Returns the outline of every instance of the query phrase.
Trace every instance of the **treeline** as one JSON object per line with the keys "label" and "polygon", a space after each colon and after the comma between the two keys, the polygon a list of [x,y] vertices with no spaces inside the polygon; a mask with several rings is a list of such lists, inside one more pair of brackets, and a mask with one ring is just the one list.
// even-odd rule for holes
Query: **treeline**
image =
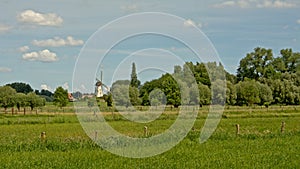
{"label": "treeline", "polygon": [[41,107],[45,106],[46,102],[53,102],[57,107],[61,108],[67,105],[69,101],[68,95],[68,91],[60,87],[57,88],[54,93],[51,92],[47,90],[42,89],[41,91],[36,90],[34,91],[29,84],[27,84],[20,82],[16,82],[14,83],[8,84],[4,86],[0,86],[0,107],[4,108],[5,113],[7,113],[7,108],[12,108],[12,113],[14,113],[14,108],[18,108],[17,109],[18,112],[23,111],[24,114],[26,114],[26,107],[30,107],[31,111],[35,110],[34,109],[34,108]]}
{"label": "treeline", "polygon": [[[233,75],[225,71],[223,65],[219,63],[196,63],[188,62],[181,66],[175,66],[172,74],[165,74],[158,78],[140,85],[136,75],[134,62],[130,80],[126,80],[116,81],[112,86],[112,94],[116,105],[134,106],[141,105],[145,106],[152,105],[166,104],[177,107],[183,104],[188,105],[193,105],[197,104],[204,105],[208,105],[214,103],[221,103],[225,102],[228,105],[246,105],[250,106],[255,104],[268,106],[272,104],[289,105],[300,105],[300,53],[294,52],[290,49],[283,49],[278,57],[274,57],[273,50],[257,47],[253,52],[249,53],[241,60],[237,71],[237,75]],[[226,85],[226,94],[221,90]]]}

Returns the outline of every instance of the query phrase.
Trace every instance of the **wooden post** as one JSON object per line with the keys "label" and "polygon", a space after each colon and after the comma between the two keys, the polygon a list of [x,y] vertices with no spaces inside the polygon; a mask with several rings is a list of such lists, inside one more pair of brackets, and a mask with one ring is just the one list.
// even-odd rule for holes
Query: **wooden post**
{"label": "wooden post", "polygon": [[238,124],[236,124],[236,135],[239,135],[240,133],[240,125]]}
{"label": "wooden post", "polygon": [[148,127],[146,126],[144,126],[144,134],[146,138],[148,135]]}
{"label": "wooden post", "polygon": [[281,133],[284,133],[285,129],[285,127],[286,123],[284,122],[282,122],[281,127]]}
{"label": "wooden post", "polygon": [[41,137],[41,141],[44,142],[45,142],[46,138],[46,132],[41,132],[41,136],[39,137]]}
{"label": "wooden post", "polygon": [[94,141],[96,141],[98,136],[98,132],[96,130],[95,132],[95,136]]}

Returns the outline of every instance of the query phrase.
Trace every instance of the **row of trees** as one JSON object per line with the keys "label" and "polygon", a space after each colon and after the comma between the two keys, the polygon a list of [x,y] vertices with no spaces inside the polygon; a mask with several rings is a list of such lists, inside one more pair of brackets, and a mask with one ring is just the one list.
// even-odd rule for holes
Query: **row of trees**
{"label": "row of trees", "polygon": [[[14,113],[14,107],[16,107],[19,113],[21,110],[22,107],[23,109],[24,114],[26,114],[26,107],[30,107],[31,111],[35,108],[45,106],[46,102],[46,100],[45,95],[38,95],[36,91],[34,92],[30,86],[30,85],[23,83],[22,83],[16,82],[18,83],[14,83],[3,86],[0,86],[0,107],[4,108],[5,113],[7,113],[7,109],[11,107],[12,109],[12,113]],[[46,92],[42,90],[41,93],[51,93],[53,96],[53,103],[56,105],[61,108],[67,105],[69,101],[68,98],[68,91],[62,88],[63,87],[58,87],[53,94],[50,92]]]}
{"label": "row of trees", "polygon": [[[30,107],[31,108],[31,112],[35,107],[40,107],[45,105],[45,99],[42,98],[38,96],[33,92],[30,92],[26,94],[24,93],[17,93],[15,89],[9,86],[0,86],[0,106],[4,108],[6,114],[8,108],[16,106],[19,112],[22,111],[19,109],[23,108],[24,114],[26,113],[26,107]],[[14,113],[14,109],[12,109],[12,113]]]}
{"label": "row of trees", "polygon": [[[151,105],[167,104],[177,107],[183,104],[194,104],[207,105],[212,103],[220,103],[224,102],[229,105],[251,105],[255,104],[267,106],[271,104],[290,105],[300,105],[300,53],[293,52],[292,49],[283,49],[278,57],[274,57],[272,50],[258,47],[252,52],[247,54],[241,61],[237,71],[237,75],[233,75],[225,71],[223,65],[214,62],[210,63],[196,63],[188,62],[182,66],[175,66],[172,74],[165,74],[161,77],[145,83],[141,85],[137,78],[135,65],[133,62],[131,80],[120,80],[115,82],[112,87],[112,94],[116,105],[142,105],[146,106]],[[221,92],[223,87],[226,87],[226,94]]]}

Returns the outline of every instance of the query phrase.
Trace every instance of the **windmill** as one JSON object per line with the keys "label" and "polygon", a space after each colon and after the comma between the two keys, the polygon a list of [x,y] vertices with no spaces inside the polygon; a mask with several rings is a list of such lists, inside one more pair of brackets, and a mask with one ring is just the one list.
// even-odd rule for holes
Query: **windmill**
{"label": "windmill", "polygon": [[103,83],[102,80],[102,70],[101,73],[101,80],[100,80],[96,78],[95,90],[95,94],[97,98],[102,98],[104,95],[103,89],[104,89],[108,92],[110,92],[110,88]]}

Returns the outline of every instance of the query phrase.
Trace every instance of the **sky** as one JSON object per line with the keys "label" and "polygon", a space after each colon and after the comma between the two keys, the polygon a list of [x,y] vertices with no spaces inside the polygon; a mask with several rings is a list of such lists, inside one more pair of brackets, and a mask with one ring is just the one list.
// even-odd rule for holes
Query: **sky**
{"label": "sky", "polygon": [[[204,57],[219,56],[210,61],[220,61],[228,72],[235,74],[240,61],[247,53],[252,52],[255,47],[271,48],[274,52],[274,57],[278,56],[281,49],[291,48],[295,51],[300,51],[300,0],[186,0],[167,0],[163,1],[129,0],[99,1],[85,0],[46,0],[42,1],[36,0],[23,1],[11,0],[0,0],[0,85],[15,82],[29,83],[35,89],[45,89],[54,91],[58,86],[62,86],[70,91],[93,92],[94,79],[101,77],[101,70],[103,74],[103,82],[110,86],[114,80],[130,78],[131,66],[132,62],[136,63],[138,75],[142,82],[159,77],[162,73],[169,72],[171,73],[174,65],[180,65],[187,61],[199,62],[208,60]],[[151,28],[160,34],[154,33],[134,34],[134,32],[145,31],[152,32]],[[194,44],[193,49],[199,49],[200,57],[191,50],[190,44]],[[143,15],[144,12],[153,13],[150,17]],[[127,38],[122,37],[126,33],[132,33]],[[182,38],[178,38],[169,35],[175,35]],[[83,78],[77,80],[77,75]],[[90,69],[87,73],[84,69]]]}

